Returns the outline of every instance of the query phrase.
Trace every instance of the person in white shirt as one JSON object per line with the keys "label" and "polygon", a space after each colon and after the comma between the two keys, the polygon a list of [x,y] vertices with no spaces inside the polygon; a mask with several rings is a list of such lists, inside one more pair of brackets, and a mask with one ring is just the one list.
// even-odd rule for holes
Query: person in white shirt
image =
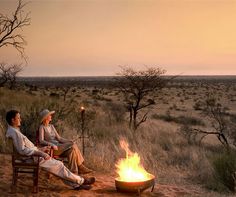
{"label": "person in white shirt", "polygon": [[22,134],[19,128],[21,124],[21,120],[20,113],[16,110],[11,110],[7,112],[6,116],[6,120],[8,124],[8,128],[6,133],[6,137],[12,138],[14,146],[18,153],[22,155],[31,156],[39,156],[40,158],[39,162],[39,166],[46,170],[47,171],[61,178],[64,182],[66,184],[73,187],[75,189],[87,189],[85,190],[91,189],[91,183],[92,185],[95,181],[95,177],[84,178],[73,173],[67,168],[64,165],[61,161],[56,160],[52,158],[46,153],[37,148],[27,137]]}

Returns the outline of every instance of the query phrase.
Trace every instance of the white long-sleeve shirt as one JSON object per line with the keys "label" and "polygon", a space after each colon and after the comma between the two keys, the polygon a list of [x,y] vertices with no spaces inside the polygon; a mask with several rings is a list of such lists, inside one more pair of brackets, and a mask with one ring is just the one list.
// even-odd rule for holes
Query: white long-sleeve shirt
{"label": "white long-sleeve shirt", "polygon": [[[39,165],[45,169],[46,170],[62,178],[65,184],[69,185],[73,187],[77,187],[83,183],[84,179],[81,177],[77,175],[70,172],[68,168],[66,168],[62,162],[51,158],[47,160],[45,160],[41,157]],[[21,154],[21,155],[25,155],[30,156],[34,154],[34,151],[38,151],[38,148],[24,135],[20,132],[20,130],[9,125],[6,133],[6,137],[8,137],[12,138],[15,149],[16,147],[17,152]]]}
{"label": "white long-sleeve shirt", "polygon": [[29,156],[33,155],[34,151],[39,149],[27,138],[27,137],[20,132],[20,130],[9,125],[6,133],[6,137],[8,137],[12,138],[13,142],[14,145],[18,153]]}

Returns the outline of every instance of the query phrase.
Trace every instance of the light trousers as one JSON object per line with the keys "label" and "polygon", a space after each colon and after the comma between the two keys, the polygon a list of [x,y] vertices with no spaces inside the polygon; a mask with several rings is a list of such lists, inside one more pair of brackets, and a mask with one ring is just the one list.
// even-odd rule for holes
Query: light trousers
{"label": "light trousers", "polygon": [[58,146],[58,151],[54,151],[54,155],[59,155],[67,157],[68,161],[68,168],[69,168],[71,172],[78,174],[78,169],[80,165],[84,162],[84,159],[77,145],[78,144],[73,144],[69,149],[63,152],[63,148],[60,148],[60,146]]}
{"label": "light trousers", "polygon": [[61,178],[64,182],[66,184],[75,188],[76,187],[80,186],[84,182],[84,178],[73,173],[66,167],[64,165],[61,161],[56,160],[52,158],[48,159],[50,160],[44,160],[42,157],[41,160],[39,164],[39,166],[43,168],[47,171]]}

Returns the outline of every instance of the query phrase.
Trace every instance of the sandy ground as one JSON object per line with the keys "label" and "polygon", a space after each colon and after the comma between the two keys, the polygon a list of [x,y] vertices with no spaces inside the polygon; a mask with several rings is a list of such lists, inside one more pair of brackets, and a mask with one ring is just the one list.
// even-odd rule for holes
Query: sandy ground
{"label": "sandy ground", "polygon": [[[54,197],[59,196],[68,196],[72,197],[76,196],[80,197],[106,197],[111,196],[115,197],[138,196],[137,194],[130,194],[120,193],[116,191],[114,180],[114,176],[108,174],[104,174],[100,172],[96,172],[92,175],[96,176],[96,182],[91,190],[87,191],[84,190],[76,191],[63,184],[63,182],[58,178],[52,175],[48,180],[47,174],[44,170],[40,170],[39,183],[39,194],[32,194],[32,181],[29,175],[22,174],[18,181],[17,186],[17,190],[14,194],[11,190],[12,171],[11,162],[11,156],[8,154],[0,154],[0,188],[0,196],[48,196]],[[174,185],[165,185],[156,183],[153,193],[150,188],[141,193],[141,196],[145,197],[146,196],[169,197],[190,196],[202,196],[202,193],[196,190],[191,189]]]}

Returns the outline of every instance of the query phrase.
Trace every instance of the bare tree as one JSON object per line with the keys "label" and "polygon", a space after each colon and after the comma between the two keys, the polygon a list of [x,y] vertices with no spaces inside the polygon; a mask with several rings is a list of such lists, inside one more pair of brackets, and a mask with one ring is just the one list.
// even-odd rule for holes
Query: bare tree
{"label": "bare tree", "polygon": [[5,84],[9,83],[10,90],[14,88],[16,84],[16,80],[19,73],[23,70],[23,66],[20,64],[16,64],[8,65],[4,63],[0,63],[0,87],[4,86]]}
{"label": "bare tree", "polygon": [[18,75],[23,69],[22,65],[20,64],[14,64],[10,66],[12,67],[11,68],[9,74],[9,79],[10,89],[13,89],[14,88],[16,84],[16,80],[18,76]]}
{"label": "bare tree", "polygon": [[16,8],[11,17],[9,17],[0,13],[0,47],[6,46],[10,46],[9,45],[13,47],[20,53],[21,57],[25,59],[26,60],[25,52],[24,51],[24,47],[27,43],[23,36],[19,33],[19,30],[22,30],[23,27],[30,25],[30,19],[29,14],[31,13],[24,13],[24,7],[25,7],[27,3],[23,3],[23,1],[19,0]]}
{"label": "bare tree", "polygon": [[155,91],[158,91],[165,87],[168,81],[168,79],[162,76],[166,71],[158,67],[148,67],[144,70],[135,70],[130,67],[121,67],[121,72],[117,74],[119,76],[115,78],[115,85],[119,90],[120,92],[124,93],[126,103],[130,114],[129,119],[129,124],[130,128],[136,130],[140,124],[146,121],[147,117],[147,112],[140,118],[138,120],[138,112],[143,109],[151,105],[155,104],[154,98],[149,98],[153,96]]}
{"label": "bare tree", "polygon": [[230,114],[230,122],[228,126],[229,128],[229,134],[232,141],[232,143],[236,148],[236,114]]}
{"label": "bare tree", "polygon": [[4,86],[7,82],[8,80],[8,76],[9,68],[5,66],[7,65],[4,63],[0,63],[0,87]]}
{"label": "bare tree", "polygon": [[227,112],[227,108],[223,107],[220,103],[217,102],[216,98],[212,97],[208,97],[205,101],[201,101],[202,114],[205,118],[209,120],[213,129],[212,131],[207,131],[201,128],[186,128],[189,130],[185,132],[187,133],[188,132],[189,134],[194,136],[201,135],[200,142],[207,136],[210,135],[216,135],[221,144],[228,148],[229,146],[229,141],[228,136],[230,128],[226,125],[229,125],[229,115]]}
{"label": "bare tree", "polygon": [[70,86],[66,86],[62,88],[63,96],[63,100],[66,101],[66,98],[71,88]]}

